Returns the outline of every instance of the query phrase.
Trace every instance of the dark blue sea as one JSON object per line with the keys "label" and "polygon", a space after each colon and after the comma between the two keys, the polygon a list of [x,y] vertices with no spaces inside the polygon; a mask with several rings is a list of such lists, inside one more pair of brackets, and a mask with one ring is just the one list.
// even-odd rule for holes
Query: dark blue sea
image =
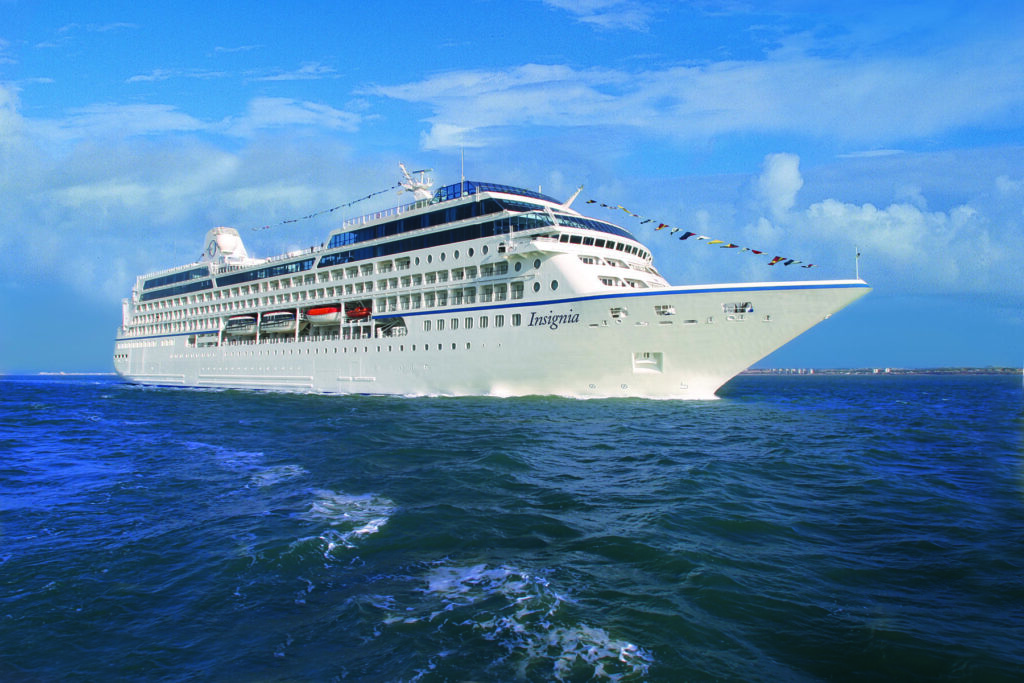
{"label": "dark blue sea", "polygon": [[1020,681],[1024,675],[1024,397],[1020,376],[739,376],[713,401],[332,397],[249,392],[141,388],[107,377],[0,377],[0,681]]}

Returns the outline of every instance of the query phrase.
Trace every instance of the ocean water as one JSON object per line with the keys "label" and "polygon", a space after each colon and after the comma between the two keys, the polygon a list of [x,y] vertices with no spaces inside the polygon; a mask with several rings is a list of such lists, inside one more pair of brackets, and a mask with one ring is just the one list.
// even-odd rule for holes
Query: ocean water
{"label": "ocean water", "polygon": [[614,400],[344,397],[141,388],[106,377],[0,377],[0,681],[723,681],[922,680],[1019,681],[1024,673],[1024,395],[1020,376],[838,376],[786,377],[742,376],[709,402]]}

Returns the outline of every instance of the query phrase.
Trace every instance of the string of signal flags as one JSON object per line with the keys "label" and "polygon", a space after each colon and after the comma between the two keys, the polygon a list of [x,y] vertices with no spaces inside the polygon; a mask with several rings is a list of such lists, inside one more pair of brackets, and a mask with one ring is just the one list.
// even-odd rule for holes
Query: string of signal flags
{"label": "string of signal flags", "polygon": [[275,224],[250,228],[254,231],[265,230],[284,225],[310,219],[342,209],[348,208],[356,204],[399,188],[402,184],[398,183],[388,188],[374,192],[370,194],[332,208],[319,211],[302,217],[284,220]]}
{"label": "string of signal flags", "polygon": [[[640,225],[651,223],[657,223],[656,232],[669,228],[669,234],[684,233],[677,239],[684,241],[692,238],[696,241],[702,241],[709,245],[717,245],[723,249],[736,249],[756,255],[765,255],[767,252],[716,239],[690,231],[684,231],[680,228],[635,213],[621,205],[613,205],[600,202],[592,199],[586,201],[586,204],[591,204],[611,210],[621,210],[631,216],[640,220]],[[814,264],[804,264],[802,260],[776,255],[770,259],[767,265],[772,266],[779,264],[786,266],[797,265],[803,268],[809,268],[818,267]]]}
{"label": "string of signal flags", "polygon": [[[584,202],[589,205],[594,205],[611,210],[621,210],[631,216],[640,220],[640,225],[658,222],[655,232],[669,228],[669,234],[684,233],[677,239],[684,241],[692,238],[698,241],[703,241],[710,245],[718,245],[724,249],[737,249],[757,255],[763,255],[767,252],[716,239],[690,231],[686,231],[663,222],[637,214],[622,205],[613,205],[590,199]],[[338,210],[348,208],[356,204],[401,187],[401,182],[390,187],[367,195],[343,204],[296,218],[284,220],[279,223],[250,228],[254,231],[267,230],[276,227],[306,220],[332,213]],[[786,266],[797,265],[803,268],[814,268],[817,264],[804,264],[802,260],[776,255],[770,259],[767,265],[772,266],[779,264]]]}

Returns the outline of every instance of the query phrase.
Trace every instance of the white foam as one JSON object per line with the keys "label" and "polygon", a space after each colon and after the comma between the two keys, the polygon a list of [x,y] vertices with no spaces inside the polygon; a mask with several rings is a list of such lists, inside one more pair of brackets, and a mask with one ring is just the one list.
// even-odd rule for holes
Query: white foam
{"label": "white foam", "polygon": [[[500,645],[505,652],[495,660],[516,665],[520,678],[552,677],[556,680],[576,679],[582,676],[599,680],[643,680],[653,660],[650,653],[630,642],[613,638],[603,629],[584,624],[558,624],[564,604],[571,602],[557,593],[547,579],[508,567],[489,567],[483,563],[470,566],[443,566],[435,568],[426,578],[427,587],[424,592],[441,602],[429,606],[429,621],[440,621],[442,630],[448,621],[461,626],[469,625],[483,637]],[[384,623],[412,623],[420,618],[409,614],[394,617]]]}
{"label": "white foam", "polygon": [[308,471],[298,465],[281,465],[279,466],[271,467],[255,473],[251,477],[251,481],[255,486],[262,487],[270,486],[306,475]]}
{"label": "white foam", "polygon": [[377,533],[385,526],[394,512],[395,506],[391,500],[374,494],[353,495],[329,490],[314,490],[315,498],[310,504],[310,509],[300,517],[311,521],[324,522],[330,527],[320,534],[319,538],[325,545],[324,556],[328,557],[338,548],[356,548],[355,541]]}
{"label": "white foam", "polygon": [[249,471],[257,468],[264,456],[262,452],[238,450],[219,445],[196,441],[186,441],[181,444],[190,450],[208,450],[216,462],[226,469],[234,471]]}

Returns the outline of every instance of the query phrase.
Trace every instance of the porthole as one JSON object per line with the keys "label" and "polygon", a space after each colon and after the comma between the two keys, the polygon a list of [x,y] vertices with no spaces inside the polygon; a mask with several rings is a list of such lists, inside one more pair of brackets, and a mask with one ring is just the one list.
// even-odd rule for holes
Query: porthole
{"label": "porthole", "polygon": [[483,245],[485,246],[482,246],[482,254],[485,255],[488,253],[488,249],[489,250],[487,245]]}
{"label": "porthole", "polygon": [[460,257],[460,253],[459,250],[455,250],[453,256],[456,260],[457,259]]}
{"label": "porthole", "polygon": [[474,250],[473,248],[469,248],[468,251],[468,255],[471,259],[474,255]]}
{"label": "porthole", "polygon": [[432,255],[428,254],[426,258],[428,264],[432,262]]}
{"label": "porthole", "polygon": [[417,265],[417,267],[420,263],[420,259],[417,255],[417,257],[415,257],[415,265]]}
{"label": "porthole", "polygon": [[534,267],[535,269],[539,269],[541,265],[541,260],[539,259],[535,259],[534,263]]}
{"label": "porthole", "polygon": [[514,269],[516,272],[520,272],[522,268],[522,262],[518,261],[515,264]]}
{"label": "porthole", "polygon": [[446,258],[446,255],[443,251],[440,255],[440,261],[444,262]]}
{"label": "porthole", "polygon": [[534,282],[533,288],[534,292],[539,292],[541,286],[539,282]]}
{"label": "porthole", "polygon": [[559,285],[557,280],[552,280],[551,283],[551,287],[552,291],[553,291],[557,290]]}

